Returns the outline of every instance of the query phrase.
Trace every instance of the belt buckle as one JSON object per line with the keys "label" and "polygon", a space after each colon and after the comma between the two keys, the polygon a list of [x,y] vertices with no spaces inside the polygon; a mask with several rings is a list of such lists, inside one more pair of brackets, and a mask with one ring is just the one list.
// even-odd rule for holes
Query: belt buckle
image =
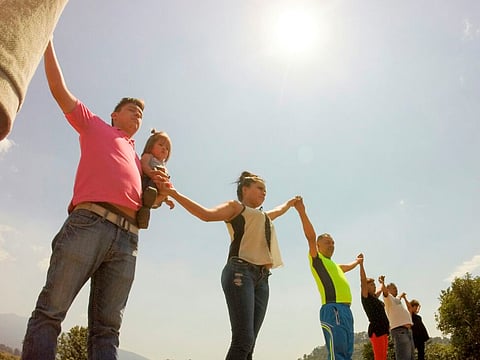
{"label": "belt buckle", "polygon": [[122,228],[128,231],[129,231],[129,226],[130,224],[126,218],[118,214],[114,214],[117,218],[117,224]]}

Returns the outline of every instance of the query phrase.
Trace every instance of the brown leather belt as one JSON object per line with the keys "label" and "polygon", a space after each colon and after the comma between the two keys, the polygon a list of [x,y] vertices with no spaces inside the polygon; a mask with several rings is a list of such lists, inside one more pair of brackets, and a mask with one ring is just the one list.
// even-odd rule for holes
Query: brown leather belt
{"label": "brown leather belt", "polygon": [[134,234],[138,235],[138,230],[139,230],[137,226],[133,224],[124,217],[109,210],[97,204],[90,202],[85,202],[79,204],[75,206],[74,210],[83,209],[88,210],[102,217],[108,221]]}

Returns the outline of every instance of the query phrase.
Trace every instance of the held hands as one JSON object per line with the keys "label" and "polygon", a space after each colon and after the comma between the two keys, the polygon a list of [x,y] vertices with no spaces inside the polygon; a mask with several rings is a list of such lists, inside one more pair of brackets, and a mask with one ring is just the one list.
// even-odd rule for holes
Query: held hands
{"label": "held hands", "polygon": [[289,201],[292,201],[293,199],[293,205],[297,211],[305,211],[305,206],[303,202],[303,198],[301,196],[297,195],[296,197]]}
{"label": "held hands", "polygon": [[170,177],[166,171],[166,169],[161,167],[156,167],[158,168],[154,169],[151,170],[149,175],[150,177],[153,181],[157,181],[161,180],[165,182],[169,180],[169,176]]}
{"label": "held hands", "polygon": [[363,253],[361,253],[358,255],[357,256],[356,260],[357,264],[362,265],[364,261],[364,257]]}
{"label": "held hands", "polygon": [[291,199],[287,201],[287,205],[288,207],[292,207],[295,206],[296,208],[296,204],[300,201],[303,201],[302,197],[298,195],[296,196]]}
{"label": "held hands", "polygon": [[[171,189],[175,190],[174,189],[173,185],[170,181],[170,176],[169,176],[164,168],[157,168],[157,170],[153,170],[152,169],[150,178],[155,184],[161,195],[168,195],[172,192],[167,190]],[[170,206],[170,205],[167,201],[166,203]]]}

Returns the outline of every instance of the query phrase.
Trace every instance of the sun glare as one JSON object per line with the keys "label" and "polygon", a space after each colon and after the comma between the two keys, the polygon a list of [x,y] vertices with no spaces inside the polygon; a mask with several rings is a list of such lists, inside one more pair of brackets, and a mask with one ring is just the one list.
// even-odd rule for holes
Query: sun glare
{"label": "sun glare", "polygon": [[294,55],[304,54],[305,53],[312,50],[315,46],[319,35],[319,27],[312,15],[305,10],[286,10],[279,14],[274,25],[274,38],[276,47],[280,50],[289,54]]}

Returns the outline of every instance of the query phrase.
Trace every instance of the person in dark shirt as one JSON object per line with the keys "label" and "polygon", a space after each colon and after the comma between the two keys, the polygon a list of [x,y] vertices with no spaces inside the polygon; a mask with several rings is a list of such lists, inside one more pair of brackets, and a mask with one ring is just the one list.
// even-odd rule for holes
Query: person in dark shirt
{"label": "person in dark shirt", "polygon": [[414,299],[406,303],[411,314],[413,324],[412,329],[414,344],[417,351],[418,360],[425,360],[425,344],[430,338],[430,337],[420,315],[418,315],[421,306],[418,300]]}
{"label": "person in dark shirt", "polygon": [[368,335],[372,345],[375,360],[386,360],[388,351],[389,322],[384,309],[384,304],[381,300],[377,299],[381,292],[381,287],[377,291],[375,284],[375,280],[372,278],[367,278],[363,262],[360,262],[360,269],[361,291],[361,300],[363,308],[369,320]]}

